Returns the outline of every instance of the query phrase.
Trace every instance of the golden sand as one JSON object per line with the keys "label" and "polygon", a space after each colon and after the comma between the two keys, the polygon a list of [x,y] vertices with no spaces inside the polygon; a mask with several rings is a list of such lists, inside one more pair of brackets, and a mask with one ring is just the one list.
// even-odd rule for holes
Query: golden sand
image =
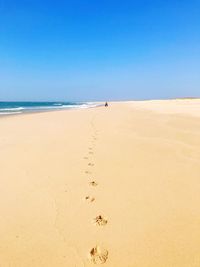
{"label": "golden sand", "polygon": [[152,101],[111,103],[108,108],[102,107],[91,109],[42,113],[0,118],[0,267],[90,267],[100,265],[110,267],[200,267],[200,100],[184,100]]}

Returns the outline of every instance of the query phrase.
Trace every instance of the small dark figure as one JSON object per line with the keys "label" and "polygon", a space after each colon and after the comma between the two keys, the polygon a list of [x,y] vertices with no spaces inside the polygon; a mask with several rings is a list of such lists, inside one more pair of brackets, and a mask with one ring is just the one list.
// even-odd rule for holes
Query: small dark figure
{"label": "small dark figure", "polygon": [[108,103],[106,101],[105,106],[106,107],[108,107]]}

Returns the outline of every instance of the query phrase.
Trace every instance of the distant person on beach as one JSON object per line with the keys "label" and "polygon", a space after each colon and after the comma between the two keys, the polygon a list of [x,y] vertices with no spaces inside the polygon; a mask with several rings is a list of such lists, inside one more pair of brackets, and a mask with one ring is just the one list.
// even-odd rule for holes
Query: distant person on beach
{"label": "distant person on beach", "polygon": [[108,107],[108,103],[106,101],[105,106],[106,107]]}

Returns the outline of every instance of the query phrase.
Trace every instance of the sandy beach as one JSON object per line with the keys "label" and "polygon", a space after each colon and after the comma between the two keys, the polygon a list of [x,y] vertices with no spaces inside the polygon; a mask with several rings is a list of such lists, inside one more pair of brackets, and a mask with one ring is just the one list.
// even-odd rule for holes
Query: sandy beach
{"label": "sandy beach", "polygon": [[101,264],[108,267],[200,267],[200,99],[186,100],[147,101],[110,103],[109,108],[101,107],[86,109],[69,110],[2,117],[0,119],[0,182],[0,212],[0,267],[89,267]]}

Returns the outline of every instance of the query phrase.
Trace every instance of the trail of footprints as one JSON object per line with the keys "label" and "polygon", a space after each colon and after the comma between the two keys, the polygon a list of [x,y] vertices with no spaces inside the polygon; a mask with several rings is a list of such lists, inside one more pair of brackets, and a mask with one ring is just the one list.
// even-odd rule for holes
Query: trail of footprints
{"label": "trail of footprints", "polygon": [[[103,264],[107,261],[108,257],[108,251],[104,248],[98,245],[96,245],[89,251],[88,258],[93,264]],[[89,147],[88,150],[88,155],[83,158],[88,161],[87,165],[88,169],[84,171],[86,175],[92,175],[92,168],[93,168],[95,164],[93,162],[89,162],[91,158],[94,153],[93,149],[95,145],[95,143],[97,139],[97,132],[94,126],[93,122],[92,121],[91,126],[93,129],[94,134],[92,136],[92,147]],[[106,225],[108,222],[107,218],[101,215],[97,215],[96,217],[91,220],[91,223],[96,226],[101,227],[106,226]],[[90,204],[95,202],[95,200],[96,200],[94,196],[87,195],[85,198],[85,201]],[[91,179],[90,183],[89,181],[89,186],[93,187],[97,187],[98,186],[98,182],[93,179]]]}

